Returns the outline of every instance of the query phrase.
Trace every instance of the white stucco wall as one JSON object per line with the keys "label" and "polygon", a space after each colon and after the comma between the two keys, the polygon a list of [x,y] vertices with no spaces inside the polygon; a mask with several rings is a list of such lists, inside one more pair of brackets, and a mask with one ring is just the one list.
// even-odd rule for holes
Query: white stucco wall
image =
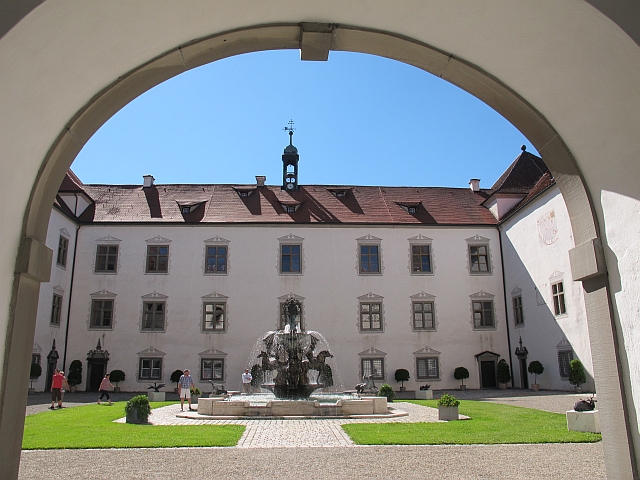
{"label": "white stucco wall", "polygon": [[[38,303],[38,311],[34,341],[34,354],[39,353],[41,357],[42,376],[33,383],[33,388],[37,391],[45,390],[47,367],[47,356],[51,350],[54,339],[59,357],[57,367],[62,369],[66,324],[71,286],[72,269],[76,235],[76,224],[69,218],[55,209],[52,209],[47,236],[46,245],[54,251],[50,282],[42,283]],[[62,296],[62,305],[60,317],[60,324],[55,326],[50,323],[51,317],[54,288],[58,294]],[[61,235],[69,239],[66,267],[57,265],[57,258],[59,239]]]}
{"label": "white stucco wall", "polygon": [[[412,378],[405,386],[412,389],[423,383],[431,383],[434,388],[454,388],[460,383],[452,377],[455,367],[464,366],[470,370],[469,388],[479,388],[479,375],[474,355],[489,350],[508,358],[498,232],[493,228],[352,227],[345,226],[83,226],[80,231],[67,360],[81,359],[85,364],[86,355],[99,341],[110,354],[108,369],[124,370],[128,379],[120,384],[123,390],[144,390],[149,382],[136,380],[138,353],[152,347],[165,353],[163,365],[163,381],[167,383],[172,370],[187,368],[199,373],[199,353],[213,348],[226,353],[226,389],[237,389],[251,349],[260,336],[278,325],[279,297],[292,293],[304,297],[304,321],[307,329],[320,331],[329,341],[346,388],[353,388],[360,380],[359,353],[372,348],[385,352],[386,381],[397,388],[393,375],[397,368],[407,368]],[[201,334],[202,297],[214,292],[227,296],[228,330],[223,334]],[[278,275],[278,238],[291,233],[303,239],[303,276]],[[358,332],[358,297],[370,292],[383,297],[384,333],[364,334]],[[166,331],[162,333],[140,333],[142,297],[153,292],[166,295]],[[357,270],[357,239],[368,234],[381,238],[382,275],[360,276]],[[414,332],[411,328],[411,296],[424,291],[435,296],[437,332]],[[116,294],[113,330],[104,331],[88,329],[92,293],[102,290]],[[493,275],[473,276],[468,274],[467,239],[477,234],[490,240]],[[229,275],[203,275],[205,240],[216,236],[229,240]],[[432,239],[434,275],[418,276],[410,275],[409,238],[420,234]],[[169,274],[164,275],[144,274],[146,240],[159,235],[170,240]],[[121,239],[117,275],[95,274],[93,269],[97,240],[108,235]],[[473,330],[470,296],[480,290],[494,295],[496,330],[478,331]],[[415,361],[413,353],[426,347],[440,352],[441,380],[416,382]],[[197,382],[203,391],[211,390],[207,382]]]}
{"label": "white stucco wall", "polygon": [[[569,342],[576,358],[580,359],[586,368],[588,382],[582,388],[594,389],[592,359],[581,283],[572,281],[568,252],[574,245],[567,209],[557,186],[553,186],[503,223],[500,227],[505,265],[505,280],[512,349],[516,348],[520,337],[528,351],[527,365],[534,360],[540,361],[546,370],[536,379],[542,389],[573,390],[567,378],[561,378],[557,358],[559,349],[566,350]],[[565,292],[566,314],[555,316],[551,284],[562,280]],[[520,288],[523,306],[524,325],[516,327],[512,305],[512,292]],[[514,371],[516,385],[520,386],[520,373],[514,356]],[[534,382],[534,376],[529,374],[529,386]]]}

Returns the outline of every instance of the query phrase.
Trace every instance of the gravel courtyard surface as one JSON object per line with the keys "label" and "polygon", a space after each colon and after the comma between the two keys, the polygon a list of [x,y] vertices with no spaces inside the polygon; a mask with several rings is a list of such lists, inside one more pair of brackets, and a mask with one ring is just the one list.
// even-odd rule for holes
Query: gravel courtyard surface
{"label": "gravel courtyard surface", "polygon": [[290,448],[212,448],[28,451],[22,453],[20,476],[21,480],[51,478],[98,479],[253,479],[324,479],[328,478],[407,479],[570,479],[581,478],[596,479],[605,478],[602,445],[598,444],[562,444],[532,445],[368,447]]}
{"label": "gravel courtyard surface", "polygon": [[[345,423],[414,422],[437,421],[437,410],[397,401],[393,407],[406,411],[410,415],[391,419],[243,420],[193,420],[176,417],[180,405],[173,405],[155,410],[150,419],[155,424],[242,424],[248,426],[237,447],[219,448],[139,449],[28,451],[23,451],[19,479],[65,478],[118,479],[150,479],[183,478],[186,473],[190,479],[229,478],[276,479],[317,479],[332,476],[362,476],[373,479],[394,477],[403,479],[424,478],[462,479],[489,478],[493,479],[606,478],[602,444],[492,445],[452,446],[355,446],[339,426]],[[449,391],[458,398],[495,402],[563,413],[571,408],[578,399],[589,397],[563,392],[531,392],[518,390],[494,391]],[[30,396],[26,415],[48,410],[50,401],[46,394]],[[95,394],[68,394],[64,405],[70,407],[96,402]],[[112,394],[113,400],[126,400],[135,394]],[[436,397],[444,392],[435,392]]]}

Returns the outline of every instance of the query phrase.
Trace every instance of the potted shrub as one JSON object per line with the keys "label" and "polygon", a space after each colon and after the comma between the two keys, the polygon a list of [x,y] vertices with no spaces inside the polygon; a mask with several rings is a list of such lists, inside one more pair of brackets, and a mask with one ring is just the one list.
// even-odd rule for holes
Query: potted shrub
{"label": "potted shrub", "polygon": [[73,360],[70,364],[67,379],[70,388],[69,388],[71,392],[75,392],[78,386],[82,381],[82,362],[79,360]]}
{"label": "potted shrub", "polygon": [[420,386],[418,391],[416,391],[416,399],[420,399],[424,400],[429,399],[433,399],[433,390],[430,389],[430,384],[426,384]]}
{"label": "potted shrub", "polygon": [[452,395],[445,393],[437,400],[439,419],[440,420],[448,421],[453,420],[458,420],[458,409],[460,402]]}
{"label": "potted shrub", "polygon": [[197,403],[199,397],[202,393],[200,389],[199,388],[194,386],[191,390],[192,405],[194,403],[198,404]]}
{"label": "potted shrub", "polygon": [[165,401],[165,392],[160,392],[160,388],[164,387],[166,384],[159,384],[155,381],[153,385],[149,385],[148,390],[153,390],[153,392],[148,392],[148,397],[149,401],[157,402],[161,402]]}
{"label": "potted shrub", "polygon": [[534,382],[531,386],[534,391],[539,391],[539,385],[537,382],[537,375],[541,375],[543,373],[544,369],[543,365],[538,361],[536,360],[529,363],[528,370],[529,373],[534,374]]}
{"label": "potted shrub", "polygon": [[395,372],[395,379],[397,382],[401,382],[400,392],[401,390],[401,392],[405,391],[404,382],[404,381],[408,381],[410,378],[410,374],[408,370],[404,369],[397,369]]}
{"label": "potted shrub", "polygon": [[176,386],[174,389],[174,393],[178,393],[178,383],[180,379],[180,378],[183,374],[183,371],[178,369],[178,370],[173,371],[170,377],[171,382],[176,384]]}
{"label": "potted shrub", "polygon": [[388,402],[392,402],[394,397],[395,397],[395,393],[392,387],[391,386],[387,384],[383,384],[380,388],[378,392],[378,396],[381,397],[386,397]]}
{"label": "potted shrub", "polygon": [[138,395],[127,401],[125,407],[126,419],[126,423],[140,424],[144,423],[148,423],[148,418],[151,412],[149,400],[146,395]]}
{"label": "potted shrub", "polygon": [[497,367],[497,378],[499,385],[501,389],[507,389],[508,383],[511,379],[510,369],[508,364],[504,358],[498,362]]}
{"label": "potted shrub", "polygon": [[121,370],[119,370],[115,369],[117,370],[112,370],[110,373],[110,380],[115,383],[114,390],[116,393],[120,392],[120,388],[118,385],[118,383],[125,380],[125,373]]}
{"label": "potted shrub", "polygon": [[461,383],[460,390],[466,390],[466,386],[464,384],[464,379],[470,378],[469,377],[469,371],[464,367],[457,367],[454,371],[454,378],[457,380],[461,380]]}
{"label": "potted shrub", "polygon": [[42,369],[40,365],[36,363],[32,363],[30,369],[30,383],[29,394],[32,394],[36,391],[33,387],[33,381],[37,379],[41,376],[42,372]]}
{"label": "potted shrub", "polygon": [[581,393],[582,391],[581,385],[586,382],[586,376],[584,367],[580,360],[575,359],[570,362],[569,367],[569,381],[575,388],[576,393]]}

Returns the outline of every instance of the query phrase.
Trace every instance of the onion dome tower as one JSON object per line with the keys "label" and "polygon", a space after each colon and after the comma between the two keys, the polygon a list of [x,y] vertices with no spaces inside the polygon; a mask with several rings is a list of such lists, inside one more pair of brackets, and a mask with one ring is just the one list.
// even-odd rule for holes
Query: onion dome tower
{"label": "onion dome tower", "polygon": [[298,176],[298,167],[299,157],[297,148],[292,143],[293,134],[295,130],[293,127],[294,122],[290,119],[289,126],[282,129],[288,132],[290,139],[290,144],[285,147],[282,157],[283,165],[283,177],[282,190],[294,191],[299,189]]}

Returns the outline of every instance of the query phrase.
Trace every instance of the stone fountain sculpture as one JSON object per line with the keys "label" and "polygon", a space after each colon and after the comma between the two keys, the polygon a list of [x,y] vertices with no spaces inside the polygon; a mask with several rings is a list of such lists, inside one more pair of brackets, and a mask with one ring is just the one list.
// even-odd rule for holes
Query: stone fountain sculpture
{"label": "stone fountain sculpture", "polygon": [[[283,308],[285,319],[284,329],[267,333],[262,339],[263,347],[257,357],[258,362],[253,365],[251,370],[254,386],[261,386],[272,391],[277,398],[286,399],[306,399],[317,389],[333,386],[333,377],[331,367],[326,363],[326,359],[334,356],[327,350],[322,350],[316,354],[315,350],[319,340],[313,333],[308,333],[301,328],[301,303],[294,298],[290,298],[285,303]],[[266,382],[267,378],[273,378],[273,382]]]}

